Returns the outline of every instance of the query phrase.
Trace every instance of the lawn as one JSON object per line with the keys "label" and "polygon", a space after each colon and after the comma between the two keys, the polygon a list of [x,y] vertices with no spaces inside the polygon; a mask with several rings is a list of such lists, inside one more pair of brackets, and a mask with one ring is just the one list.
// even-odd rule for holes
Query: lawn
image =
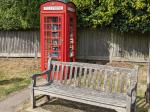
{"label": "lawn", "polygon": [[17,91],[26,87],[30,84],[30,76],[34,73],[36,73],[40,71],[39,68],[39,61],[38,59],[28,58],[0,58],[0,99],[4,98],[9,94],[13,92]]}

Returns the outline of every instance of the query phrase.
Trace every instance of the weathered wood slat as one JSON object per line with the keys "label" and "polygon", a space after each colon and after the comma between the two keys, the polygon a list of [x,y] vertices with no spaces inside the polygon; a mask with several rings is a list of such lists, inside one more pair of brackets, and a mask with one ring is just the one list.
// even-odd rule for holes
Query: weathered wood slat
{"label": "weathered wood slat", "polygon": [[79,71],[78,84],[77,84],[80,88],[81,84],[82,72],[82,67],[79,67]]}
{"label": "weathered wood slat", "polygon": [[95,83],[97,79],[98,70],[96,69],[95,68],[93,75],[92,74],[91,84],[92,88],[94,88],[95,90],[96,86],[95,88],[96,84],[97,83]]}
{"label": "weathered wood slat", "polygon": [[74,74],[74,84],[76,87],[77,81],[77,69],[78,69],[75,65],[74,67],[74,71],[75,69]]}
{"label": "weathered wood slat", "polygon": [[95,69],[91,69],[90,72],[88,84],[89,89],[90,88],[92,88],[92,80],[94,73]]}
{"label": "weathered wood slat", "polygon": [[[124,94],[108,93],[96,91],[93,90],[92,92],[91,89],[85,88],[77,88],[65,86],[63,84],[63,86],[59,84],[59,85],[55,83],[54,85],[54,83],[52,84],[48,87],[43,86],[41,87],[34,87],[35,90],[41,90],[49,92],[55,92],[59,94],[63,94],[62,95],[64,94],[68,96],[70,96],[72,93],[72,96],[78,95],[76,96],[82,97],[86,96],[90,99],[92,98],[93,100],[93,97],[96,102],[98,99],[99,98],[103,99],[104,98],[109,98],[111,99],[107,99],[112,102],[114,101],[112,100],[117,100],[115,101],[120,103],[120,101],[126,102],[126,95]],[[108,101],[103,101],[106,102]],[[125,105],[127,104],[122,104]],[[119,98],[119,102],[118,100]]]}
{"label": "weathered wood slat", "polygon": [[121,108],[116,106],[105,104],[102,103],[89,101],[90,100],[80,99],[78,97],[78,100],[75,96],[75,98],[73,97],[65,96],[59,95],[61,94],[50,93],[43,91],[35,90],[37,94],[42,94],[46,95],[44,94],[49,95],[55,97],[56,97],[69,100],[78,102],[87,104],[101,107],[109,108],[115,110],[119,112],[128,112],[124,109],[126,108]]}
{"label": "weathered wood slat", "polygon": [[59,75],[60,65],[57,65],[56,74],[56,81],[60,80],[59,79]]}
{"label": "weathered wood slat", "polygon": [[68,84],[71,84],[72,83],[73,73],[73,66],[70,66],[70,71],[69,76],[69,80]]}
{"label": "weathered wood slat", "polygon": [[82,64],[78,62],[65,62],[53,61],[52,64],[55,63],[56,64],[60,64],[68,66],[71,66],[73,63],[74,66],[83,67],[83,68],[86,67],[89,69],[91,68],[92,69],[104,69],[113,70],[115,73],[115,71],[119,72],[130,73],[134,70],[133,69],[125,68],[114,67],[103,65],[96,64],[82,63]]}
{"label": "weathered wood slat", "polygon": [[102,88],[103,85],[102,84],[104,80],[103,76],[104,77],[103,73],[104,74],[103,72],[105,71],[99,69],[97,76],[97,89],[103,91],[103,86]]}
{"label": "weathered wood slat", "polygon": [[60,82],[62,83],[64,76],[64,65],[61,65],[61,69],[60,76]]}
{"label": "weathered wood slat", "polygon": [[84,87],[86,83],[87,71],[89,69],[85,68],[84,67],[84,71],[83,80],[82,82],[83,84]]}
{"label": "weathered wood slat", "polygon": [[[67,96],[81,97],[85,99],[89,99],[93,100],[97,102],[101,102],[102,100],[103,104],[105,102],[106,104],[109,103],[113,105],[122,106],[120,105],[125,106],[126,104],[126,96],[122,94],[123,95],[117,94],[111,94],[107,95],[105,92],[101,92],[101,93],[96,91],[92,91],[89,89],[83,89],[71,87],[59,85],[53,83],[53,84],[48,87],[35,87],[36,90],[40,90],[50,92],[56,93],[55,92],[62,95],[65,94]],[[59,92],[59,93],[57,92],[58,90]],[[74,94],[75,93],[77,94]],[[116,104],[113,104],[114,103]]]}
{"label": "weathered wood slat", "polygon": [[[112,93],[113,87],[113,75],[111,75],[111,77],[109,79],[109,92]],[[112,74],[113,74],[113,73],[112,72]]]}
{"label": "weathered wood slat", "polygon": [[64,75],[65,78],[63,83],[66,84],[67,84],[68,75],[69,71],[68,73],[69,69],[69,66],[65,66],[65,74],[64,72],[65,77]]}
{"label": "weathered wood slat", "polygon": [[118,87],[119,77],[119,72],[116,72],[116,75],[115,80],[116,78],[115,82],[114,91],[117,92],[118,91]]}
{"label": "weathered wood slat", "polygon": [[105,71],[104,80],[104,87],[103,87],[105,92],[107,92],[107,89],[108,77],[107,71]]}
{"label": "weathered wood slat", "polygon": [[53,64],[52,68],[53,66],[52,71],[52,80],[54,80],[55,74],[55,72],[56,64]]}

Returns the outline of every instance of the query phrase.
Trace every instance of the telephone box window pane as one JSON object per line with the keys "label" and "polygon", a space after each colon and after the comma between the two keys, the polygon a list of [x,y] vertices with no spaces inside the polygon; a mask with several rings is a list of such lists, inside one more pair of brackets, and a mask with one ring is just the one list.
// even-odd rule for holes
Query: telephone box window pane
{"label": "telephone box window pane", "polygon": [[47,23],[50,23],[51,21],[51,17],[47,17]]}
{"label": "telephone box window pane", "polygon": [[44,30],[48,29],[47,28],[47,25],[45,23],[44,25]]}
{"label": "telephone box window pane", "polygon": [[[47,45],[48,44],[44,44],[44,48],[47,49]],[[46,41],[44,42],[46,43]]]}
{"label": "telephone box window pane", "polygon": [[70,50],[70,57],[73,57],[73,51],[71,47]]}
{"label": "telephone box window pane", "polygon": [[50,55],[53,57],[59,57],[59,53],[58,52],[54,52]]}
{"label": "telephone box window pane", "polygon": [[52,50],[57,51],[58,51],[58,47],[54,46],[53,45]]}
{"label": "telephone box window pane", "polygon": [[61,22],[61,16],[59,19],[59,22]]}
{"label": "telephone box window pane", "polygon": [[51,36],[51,32],[47,32],[47,37],[50,37]]}
{"label": "telephone box window pane", "polygon": [[47,36],[47,32],[45,30],[44,34],[45,38]]}
{"label": "telephone box window pane", "polygon": [[57,45],[58,43],[58,39],[53,39],[52,42],[52,44]]}
{"label": "telephone box window pane", "polygon": [[[74,24],[73,21],[74,23],[72,16],[70,19],[70,39],[72,39],[73,37],[73,31],[74,33],[73,29],[74,31],[73,26],[74,28]],[[72,40],[70,40],[70,41],[71,41]]]}
{"label": "telephone box window pane", "polygon": [[51,50],[51,46],[48,46],[48,50]]}
{"label": "telephone box window pane", "polygon": [[56,24],[52,24],[52,30],[56,31],[57,30],[61,30],[61,25]]}
{"label": "telephone box window pane", "polygon": [[61,25],[59,25],[59,29],[57,30],[61,30]]}
{"label": "telephone box window pane", "polygon": [[58,17],[52,17],[52,22],[54,23],[58,22]]}
{"label": "telephone box window pane", "polygon": [[71,33],[73,30],[74,24],[73,19],[74,18],[70,18],[70,27]]}
{"label": "telephone box window pane", "polygon": [[59,33],[57,32],[52,32],[52,37],[58,37],[59,35]]}
{"label": "telephone box window pane", "polygon": [[52,24],[52,30],[59,30],[59,28],[58,24]]}
{"label": "telephone box window pane", "polygon": [[51,43],[51,39],[49,38],[47,42],[50,43]]}
{"label": "telephone box window pane", "polygon": [[70,21],[70,26],[73,26],[74,22],[73,23],[73,18],[71,16]]}
{"label": "telephone box window pane", "polygon": [[44,23],[47,23],[47,19],[48,18],[44,17]]}
{"label": "telephone box window pane", "polygon": [[51,25],[49,23],[47,26],[47,30],[51,30]]}

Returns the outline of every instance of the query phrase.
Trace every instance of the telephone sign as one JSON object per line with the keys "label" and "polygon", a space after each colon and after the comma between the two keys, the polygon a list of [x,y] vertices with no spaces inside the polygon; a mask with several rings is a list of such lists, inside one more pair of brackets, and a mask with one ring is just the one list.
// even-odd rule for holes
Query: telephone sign
{"label": "telephone sign", "polygon": [[48,7],[44,7],[44,10],[63,10],[63,6],[46,6]]}

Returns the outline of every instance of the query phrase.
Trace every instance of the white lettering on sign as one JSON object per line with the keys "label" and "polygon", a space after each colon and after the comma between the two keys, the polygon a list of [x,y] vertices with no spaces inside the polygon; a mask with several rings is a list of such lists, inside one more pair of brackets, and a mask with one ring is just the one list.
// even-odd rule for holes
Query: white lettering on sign
{"label": "white lettering on sign", "polygon": [[75,12],[75,9],[70,7],[68,7],[68,11]]}
{"label": "white lettering on sign", "polygon": [[43,10],[63,10],[63,6],[47,6],[43,8],[45,9]]}

